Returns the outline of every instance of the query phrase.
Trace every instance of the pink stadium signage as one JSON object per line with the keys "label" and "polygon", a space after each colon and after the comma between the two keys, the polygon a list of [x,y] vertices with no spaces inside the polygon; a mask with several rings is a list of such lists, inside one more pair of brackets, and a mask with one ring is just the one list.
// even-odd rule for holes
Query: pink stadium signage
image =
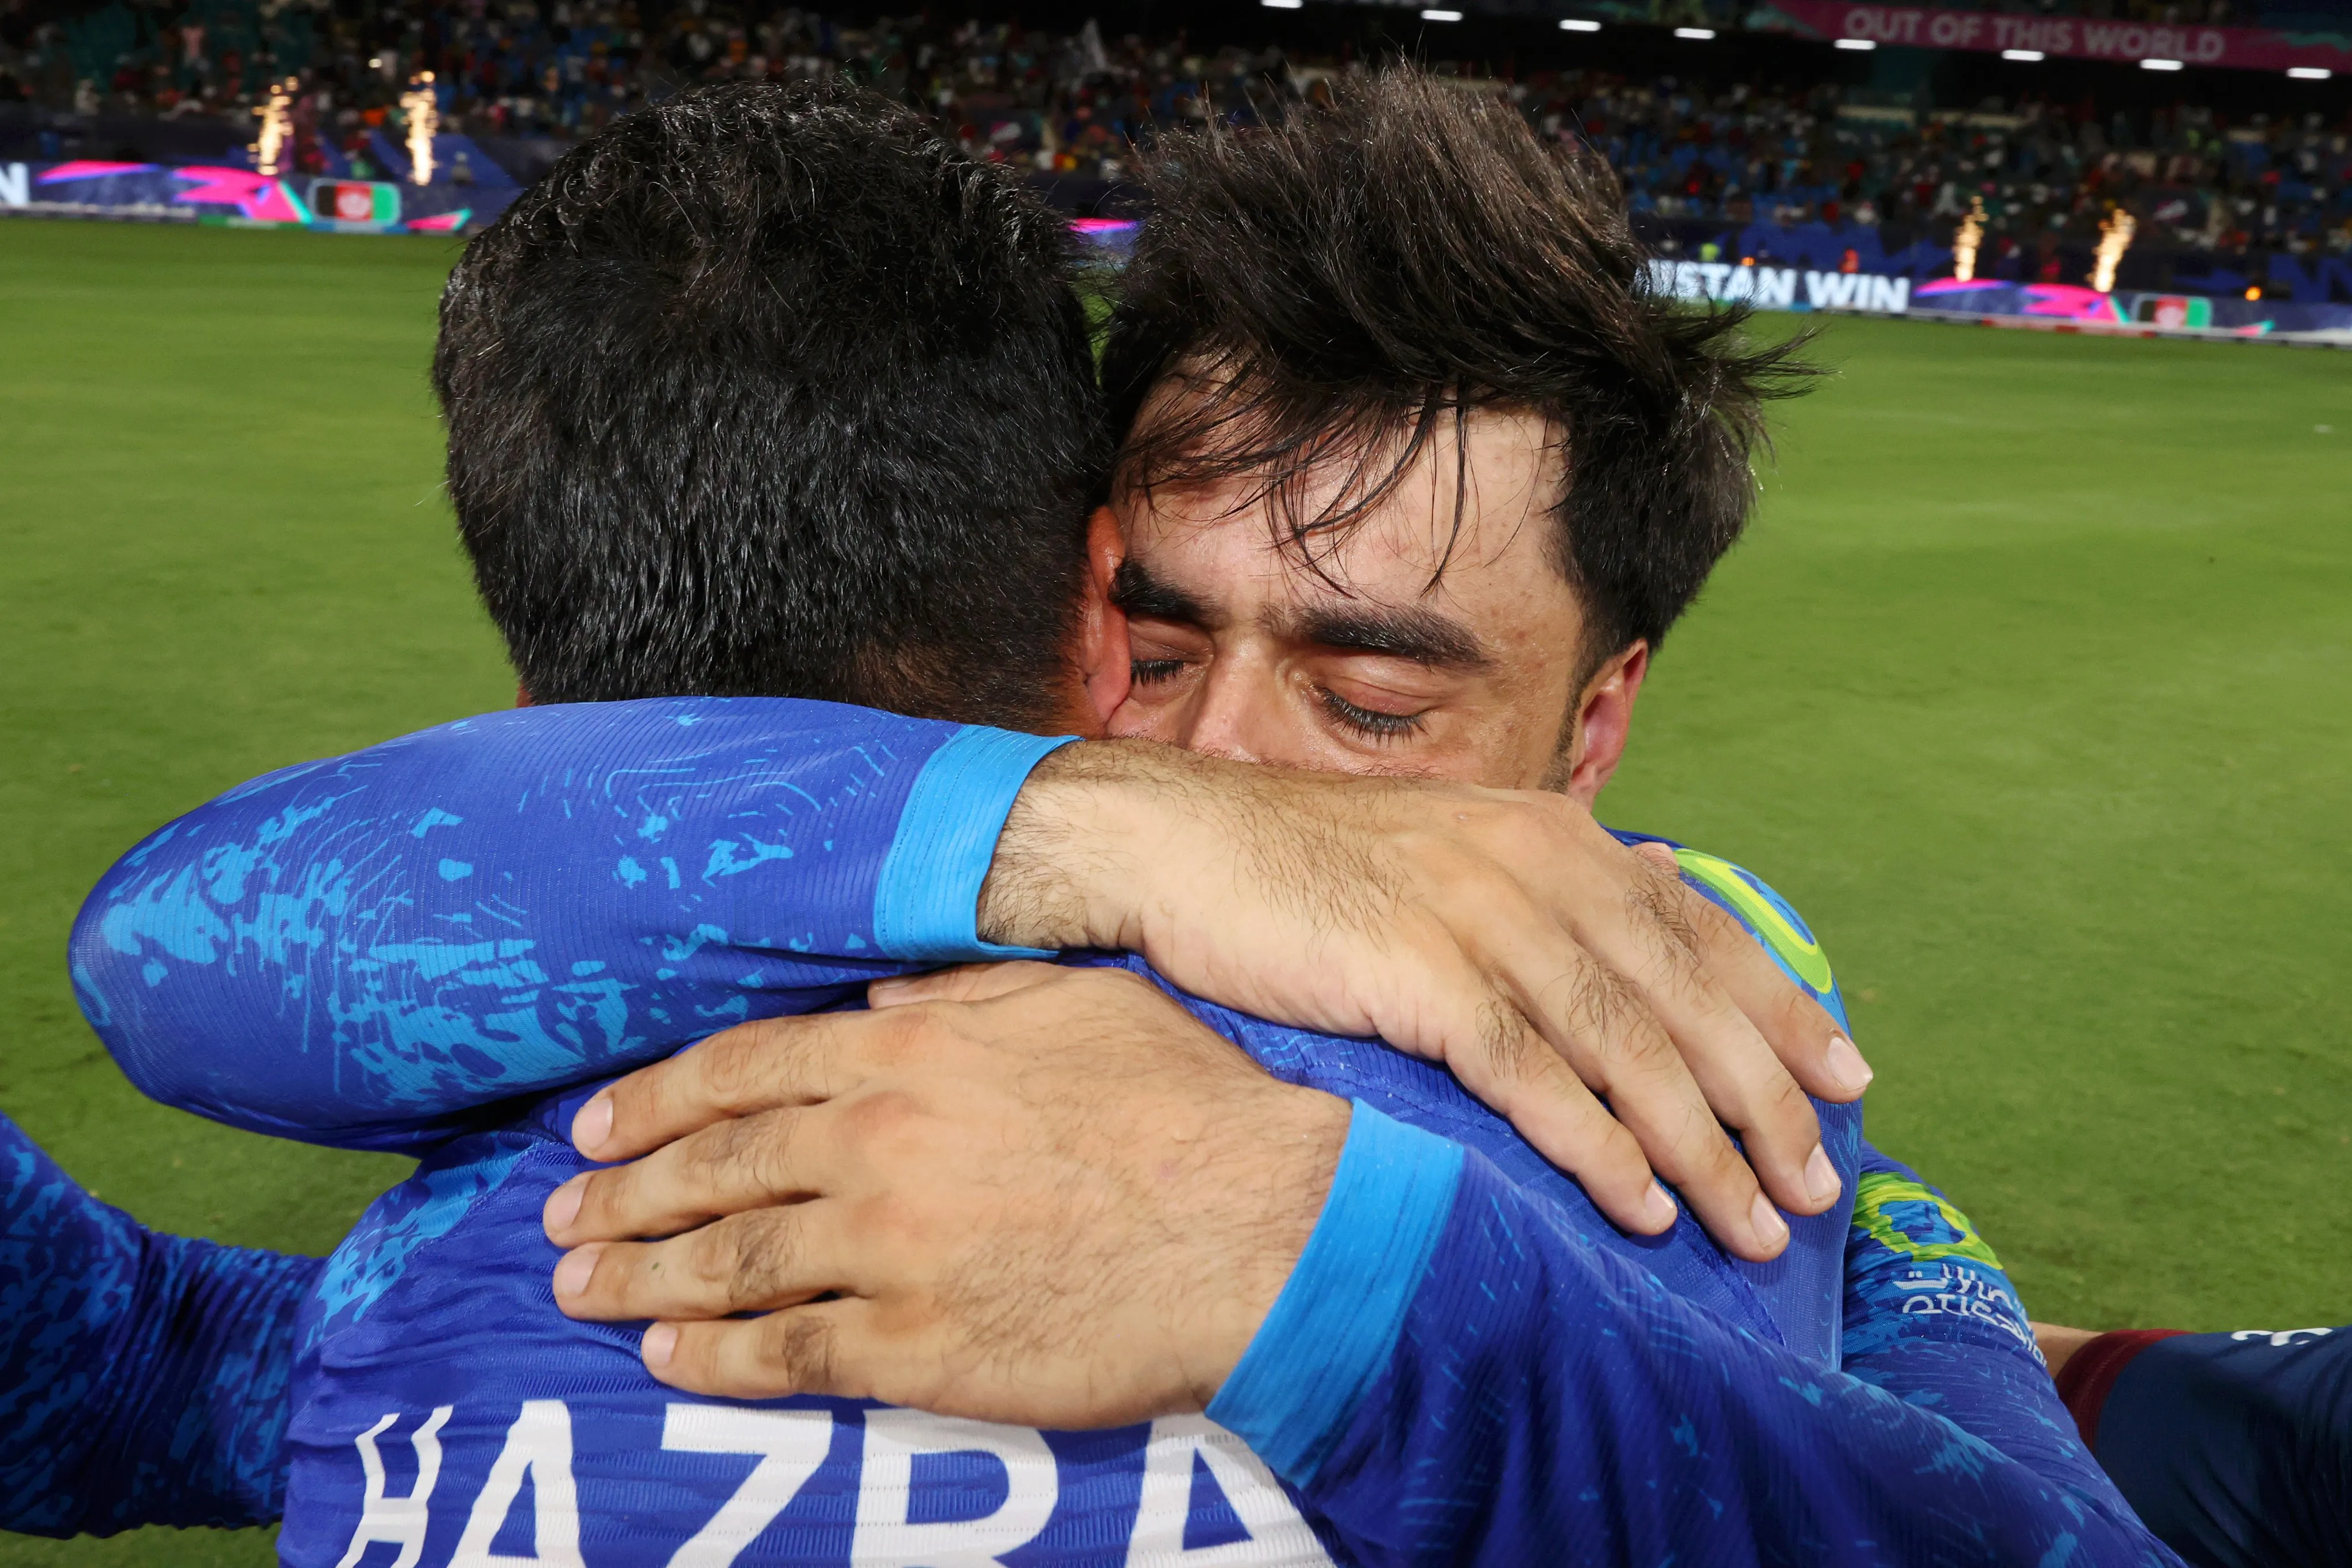
{"label": "pink stadium signage", "polygon": [[2307,35],[2250,27],[2189,26],[2076,16],[2035,16],[1906,5],[1843,3],[1839,0],[1769,0],[1751,15],[1750,25],[1830,39],[1851,38],[1884,45],[1986,51],[2033,51],[2042,55],[2127,63],[2154,59],[2215,68],[2278,70],[2315,68],[2352,74],[2352,38],[2332,34]]}

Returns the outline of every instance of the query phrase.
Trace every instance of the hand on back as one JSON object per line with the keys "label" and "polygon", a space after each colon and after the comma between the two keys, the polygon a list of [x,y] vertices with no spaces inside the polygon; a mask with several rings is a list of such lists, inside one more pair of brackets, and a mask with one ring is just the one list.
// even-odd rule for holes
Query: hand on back
{"label": "hand on back", "polygon": [[554,1276],[557,1302],[575,1318],[668,1320],[647,1331],[645,1358],[656,1377],[688,1391],[750,1398],[804,1393],[872,1398],[946,1414],[1039,1426],[1112,1425],[1204,1407],[1254,1336],[1313,1229],[1349,1124],[1344,1101],[1275,1081],[1152,986],[1126,971],[1023,963],[950,971],[891,988],[874,1009],[745,1023],[604,1091],[579,1115],[574,1139],[591,1158],[637,1162],[576,1177],[550,1198],[546,1228],[569,1252]]}

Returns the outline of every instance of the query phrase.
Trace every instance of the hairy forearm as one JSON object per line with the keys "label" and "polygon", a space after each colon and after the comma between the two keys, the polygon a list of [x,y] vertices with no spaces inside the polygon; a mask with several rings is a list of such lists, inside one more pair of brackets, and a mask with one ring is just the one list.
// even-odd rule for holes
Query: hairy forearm
{"label": "hairy forearm", "polygon": [[990,943],[1045,948],[1096,947],[1150,951],[1153,937],[1197,911],[1179,909],[1179,898],[1199,901],[1198,877],[1222,878],[1236,893],[1288,894],[1314,919],[1365,927],[1402,891],[1380,858],[1361,852],[1361,832],[1381,822],[1400,787],[1391,781],[1275,768],[1207,757],[1151,742],[1114,740],[1069,745],[1035,767],[1006,821],[978,906],[978,932]]}
{"label": "hairy forearm", "polygon": [[995,944],[1051,949],[1112,945],[1096,933],[1107,917],[1097,890],[1134,873],[1134,856],[1116,844],[1105,830],[1128,814],[1140,778],[1150,770],[1152,746],[1136,741],[1071,745],[1041,762],[1016,800],[999,841],[978,904],[976,925],[982,938]]}

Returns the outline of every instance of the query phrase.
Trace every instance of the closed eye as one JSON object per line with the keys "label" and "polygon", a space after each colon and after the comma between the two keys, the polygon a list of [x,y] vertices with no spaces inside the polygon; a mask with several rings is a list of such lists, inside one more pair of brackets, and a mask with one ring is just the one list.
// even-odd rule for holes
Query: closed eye
{"label": "closed eye", "polygon": [[1420,733],[1427,727],[1424,713],[1398,713],[1364,707],[1328,689],[1319,689],[1318,695],[1329,716],[1343,727],[1374,741],[1392,740]]}

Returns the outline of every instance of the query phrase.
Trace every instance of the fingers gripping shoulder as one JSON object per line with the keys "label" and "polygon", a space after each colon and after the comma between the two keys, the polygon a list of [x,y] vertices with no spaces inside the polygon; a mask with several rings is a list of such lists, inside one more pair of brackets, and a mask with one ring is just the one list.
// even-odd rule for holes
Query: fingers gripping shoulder
{"label": "fingers gripping shoulder", "polygon": [[1686,882],[1740,922],[1771,955],[1780,967],[1843,1026],[1847,1020],[1832,968],[1822,946],[1797,910],[1764,881],[1733,862],[1668,841],[1655,840],[1671,849]]}

